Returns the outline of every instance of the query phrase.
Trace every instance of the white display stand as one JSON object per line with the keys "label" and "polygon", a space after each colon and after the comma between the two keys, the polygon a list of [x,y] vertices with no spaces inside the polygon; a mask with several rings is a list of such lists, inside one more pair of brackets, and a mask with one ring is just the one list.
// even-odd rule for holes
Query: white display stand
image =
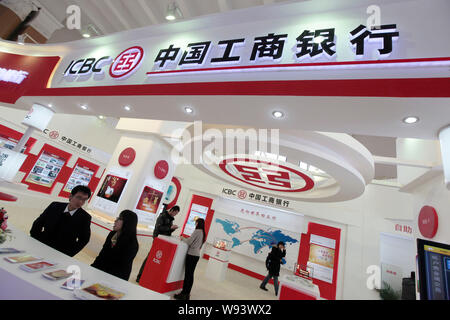
{"label": "white display stand", "polygon": [[81,277],[85,282],[82,287],[83,288],[99,282],[107,284],[127,294],[121,299],[126,300],[169,300],[168,296],[144,288],[99,270],[66,255],[32,238],[9,224],[9,229],[12,230],[13,239],[0,245],[3,248],[11,247],[16,249],[26,251],[22,254],[28,254],[58,263],[55,267],[41,272],[29,273],[18,268],[22,263],[14,264],[7,262],[4,257],[23,255],[21,254],[4,254],[0,255],[0,277],[1,281],[0,292],[0,300],[73,300],[77,299],[72,291],[64,289],[60,287],[66,280],[53,281],[43,278],[42,273],[62,269],[66,270],[70,266],[75,266],[79,268]]}
{"label": "white display stand", "polygon": [[217,248],[213,246],[210,251],[210,256],[207,267],[205,275],[209,279],[217,281],[224,281],[226,277],[228,266],[230,254],[230,250]]}

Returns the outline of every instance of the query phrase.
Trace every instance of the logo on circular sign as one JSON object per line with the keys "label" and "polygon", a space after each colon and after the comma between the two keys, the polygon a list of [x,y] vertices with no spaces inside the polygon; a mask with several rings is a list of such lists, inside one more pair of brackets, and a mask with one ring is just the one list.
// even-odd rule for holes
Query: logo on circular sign
{"label": "logo on circular sign", "polygon": [[155,176],[159,179],[163,179],[167,176],[169,169],[169,165],[166,160],[161,160],[157,162],[155,166],[154,171]]}
{"label": "logo on circular sign", "polygon": [[135,46],[125,50],[117,56],[112,64],[111,64],[109,72],[110,76],[116,79],[123,79],[132,75],[139,67],[143,59],[144,55],[144,50],[139,46]]}
{"label": "logo on circular sign", "polygon": [[240,190],[237,195],[240,199],[245,199],[247,195],[247,192],[244,190]]}
{"label": "logo on circular sign", "polygon": [[429,206],[423,206],[420,211],[418,219],[418,224],[420,232],[423,236],[429,238],[433,238],[435,235],[437,231],[438,227],[438,218],[436,210],[433,207]]}
{"label": "logo on circular sign", "polygon": [[136,154],[135,150],[133,148],[129,147],[129,148],[124,149],[121,153],[119,157],[119,164],[122,166],[126,166],[130,165],[134,161]]}
{"label": "logo on circular sign", "polygon": [[[270,162],[260,160],[245,158],[230,158],[222,160],[219,164],[219,167],[228,175],[244,183],[260,188],[273,191],[282,192],[304,192],[310,190],[314,187],[314,180],[305,174],[292,168],[282,165]],[[294,179],[297,181],[304,181],[304,185],[300,187],[294,184]]]}
{"label": "logo on circular sign", "polygon": [[57,139],[59,136],[59,132],[57,131],[52,131],[49,133],[49,137],[53,139]]}
{"label": "logo on circular sign", "polygon": [[163,254],[162,250],[158,250],[156,253],[156,257],[157,259],[161,259],[163,255]]}

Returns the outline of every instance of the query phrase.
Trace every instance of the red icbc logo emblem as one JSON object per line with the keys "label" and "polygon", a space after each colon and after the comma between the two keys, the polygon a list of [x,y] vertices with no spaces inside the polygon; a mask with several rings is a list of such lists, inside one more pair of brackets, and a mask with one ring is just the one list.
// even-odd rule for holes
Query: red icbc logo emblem
{"label": "red icbc logo emblem", "polygon": [[59,136],[59,135],[58,131],[52,131],[49,133],[49,137],[53,139],[57,139]]}
{"label": "red icbc logo emblem", "polygon": [[139,67],[144,57],[144,50],[140,46],[136,46],[127,49],[118,55],[111,66],[109,72],[110,76],[116,79],[123,79],[128,77],[132,75]]}
{"label": "red icbc logo emblem", "polygon": [[245,199],[247,195],[247,192],[244,190],[240,190],[237,195],[239,195],[237,196],[241,199]]}
{"label": "red icbc logo emblem", "polygon": [[[219,165],[223,172],[232,177],[242,182],[267,190],[282,192],[304,192],[310,190],[314,187],[314,180],[307,175],[295,169],[279,164],[254,159],[242,158],[231,158],[229,159],[224,159]],[[241,190],[238,195],[239,198],[246,196],[246,192]],[[297,183],[302,181],[304,183]],[[294,180],[299,182],[294,182]]]}

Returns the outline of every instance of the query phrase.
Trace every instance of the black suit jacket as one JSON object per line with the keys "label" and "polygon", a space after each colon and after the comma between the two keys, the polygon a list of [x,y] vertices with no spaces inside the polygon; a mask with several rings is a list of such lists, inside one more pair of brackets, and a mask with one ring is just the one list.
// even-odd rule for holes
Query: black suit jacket
{"label": "black suit jacket", "polygon": [[30,235],[34,238],[51,247],[59,251],[72,257],[82,250],[89,241],[91,233],[90,229],[91,217],[86,211],[80,208],[72,216],[63,213],[68,203],[52,202],[45,210],[34,222],[30,231]]}
{"label": "black suit jacket", "polygon": [[107,238],[100,253],[91,266],[113,275],[122,279],[128,281],[130,275],[132,270],[132,263],[138,251],[139,247],[136,236],[133,237],[119,236],[116,244],[113,248],[111,240],[116,231],[111,231],[107,237]]}

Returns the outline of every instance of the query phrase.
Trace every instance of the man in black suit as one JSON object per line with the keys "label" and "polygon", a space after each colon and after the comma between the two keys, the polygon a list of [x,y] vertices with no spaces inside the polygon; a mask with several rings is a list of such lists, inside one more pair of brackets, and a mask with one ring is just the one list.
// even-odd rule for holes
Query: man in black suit
{"label": "man in black suit", "polygon": [[88,187],[79,185],[73,188],[69,199],[69,203],[55,202],[51,203],[39,217],[34,222],[30,231],[30,235],[34,238],[51,247],[67,255],[72,257],[82,250],[89,241],[91,233],[90,229],[91,217],[86,211],[81,208],[91,195],[91,191]]}

